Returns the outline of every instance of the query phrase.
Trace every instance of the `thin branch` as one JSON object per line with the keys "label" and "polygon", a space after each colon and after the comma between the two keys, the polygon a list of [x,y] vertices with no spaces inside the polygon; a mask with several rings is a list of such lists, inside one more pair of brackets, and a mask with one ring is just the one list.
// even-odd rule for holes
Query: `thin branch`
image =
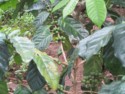
{"label": "thin branch", "polygon": [[[60,42],[59,41],[62,53],[65,63],[66,64],[68,65],[68,63],[64,49],[61,41]],[[58,37],[60,37],[60,34],[58,32]]]}
{"label": "thin branch", "polygon": [[92,91],[79,91],[79,93],[87,93],[98,94],[98,92]]}
{"label": "thin branch", "polygon": [[61,41],[60,45],[63,57],[64,57],[65,64],[67,64],[68,61],[67,60],[65,52],[63,48],[62,42]]}
{"label": "thin branch", "polygon": [[66,94],[73,94],[73,92],[69,92],[69,91],[64,90],[62,91]]}
{"label": "thin branch", "polygon": [[77,66],[78,68],[82,63],[83,65],[86,61],[86,60],[82,60]]}

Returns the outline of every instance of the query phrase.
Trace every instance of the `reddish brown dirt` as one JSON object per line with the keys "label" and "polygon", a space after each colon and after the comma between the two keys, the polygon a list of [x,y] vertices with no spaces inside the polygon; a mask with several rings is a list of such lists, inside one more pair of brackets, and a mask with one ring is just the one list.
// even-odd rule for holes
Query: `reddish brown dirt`
{"label": "reddish brown dirt", "polygon": [[[49,55],[53,57],[54,57],[58,58],[57,52],[59,47],[59,44],[57,43],[51,43],[47,50],[46,51],[48,54]],[[78,69],[76,75],[76,79],[77,81],[81,81],[83,77],[83,65],[81,65]],[[67,86],[71,86],[72,87],[70,91],[72,92],[73,90],[74,90],[72,86],[73,86],[73,85],[70,78],[67,76],[65,79],[65,85]],[[77,91],[81,91],[81,82],[76,85],[76,89]],[[62,62],[64,62],[64,61],[62,54],[59,58]],[[62,71],[62,69],[60,65],[59,67],[59,71]],[[81,94],[83,93],[79,93],[77,94]],[[73,94],[74,93],[72,93],[72,94]]]}
{"label": "reddish brown dirt", "polygon": [[125,16],[125,8],[119,7],[115,7],[115,6],[111,9],[116,12],[121,16]]}

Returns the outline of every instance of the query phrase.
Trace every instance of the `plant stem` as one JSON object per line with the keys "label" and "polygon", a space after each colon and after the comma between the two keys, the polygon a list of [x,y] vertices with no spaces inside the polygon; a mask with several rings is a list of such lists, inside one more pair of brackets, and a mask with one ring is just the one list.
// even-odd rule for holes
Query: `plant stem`
{"label": "plant stem", "polygon": [[78,94],[77,89],[77,73],[78,67],[77,67],[79,62],[79,58],[77,58],[75,63],[74,66],[74,78],[73,85],[73,89],[74,93],[72,94]]}
{"label": "plant stem", "polygon": [[67,94],[72,94],[72,92],[67,91],[63,90],[64,93]]}
{"label": "plant stem", "polygon": [[63,48],[62,42],[60,42],[60,45],[63,57],[66,64],[67,64],[67,60],[65,52]]}
{"label": "plant stem", "polygon": [[97,94],[98,94],[98,92],[90,91],[80,91],[78,92],[83,94],[86,93]]}

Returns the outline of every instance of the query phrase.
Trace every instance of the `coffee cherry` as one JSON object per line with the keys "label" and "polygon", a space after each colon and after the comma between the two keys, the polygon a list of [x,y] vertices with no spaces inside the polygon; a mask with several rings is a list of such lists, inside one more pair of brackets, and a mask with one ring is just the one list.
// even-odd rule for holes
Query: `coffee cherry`
{"label": "coffee cherry", "polygon": [[59,33],[57,32],[59,31],[55,31],[55,34]]}
{"label": "coffee cherry", "polygon": [[86,84],[90,84],[90,81],[88,80],[87,79]]}
{"label": "coffee cherry", "polygon": [[54,19],[57,19],[58,17],[59,16],[54,16]]}
{"label": "coffee cherry", "polygon": [[58,21],[54,21],[54,24],[57,24]]}
{"label": "coffee cherry", "polygon": [[55,29],[59,31],[61,29],[58,27]]}
{"label": "coffee cherry", "polygon": [[52,26],[54,23],[54,21],[52,21],[51,24]]}
{"label": "coffee cherry", "polygon": [[65,41],[62,41],[62,43],[65,43]]}
{"label": "coffee cherry", "polygon": [[49,12],[51,12],[53,10],[50,8],[46,10]]}
{"label": "coffee cherry", "polygon": [[56,27],[52,29],[55,31],[58,29]]}
{"label": "coffee cherry", "polygon": [[84,79],[82,81],[84,84],[86,80]]}

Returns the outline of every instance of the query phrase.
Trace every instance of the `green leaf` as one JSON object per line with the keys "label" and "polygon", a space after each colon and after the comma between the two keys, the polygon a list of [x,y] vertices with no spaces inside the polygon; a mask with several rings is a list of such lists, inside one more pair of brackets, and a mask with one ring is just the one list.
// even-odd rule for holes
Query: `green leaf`
{"label": "green leaf", "polygon": [[79,46],[78,46],[80,50],[79,51],[79,56],[82,56],[80,57],[87,59],[85,60],[89,60],[92,56],[97,54],[101,48],[102,46],[103,48],[106,44],[107,46],[107,44],[112,36],[112,33],[114,29],[114,26],[109,26],[111,27],[106,27],[102,29],[97,31],[93,34],[84,39],[80,41]]}
{"label": "green leaf", "polygon": [[61,17],[58,21],[58,23],[61,29],[68,35],[71,42],[75,40],[79,41],[80,40],[88,36],[89,34],[87,30],[83,27],[82,23],[79,22],[72,18],[67,17],[67,18],[64,19],[64,21]]}
{"label": "green leaf", "polygon": [[62,74],[60,78],[62,78],[60,80],[60,84],[64,85],[65,83],[65,77],[68,75],[70,79],[70,76],[72,69],[74,65],[75,60],[78,58],[78,53],[79,49],[78,48],[74,48],[71,55],[69,60],[68,63],[68,67],[64,69]]}
{"label": "green leaf", "polygon": [[104,0],[107,8],[109,8],[111,4],[111,0]]}
{"label": "green leaf", "polygon": [[8,0],[0,0],[0,3],[6,2]]}
{"label": "green leaf", "polygon": [[[46,8],[46,5],[44,1],[41,0],[37,0],[39,1],[35,1],[37,2],[33,4],[27,11],[42,10]],[[46,1],[47,1],[48,0],[46,0]]]}
{"label": "green leaf", "polygon": [[120,17],[118,18],[117,18],[115,22],[116,24],[120,24],[125,23],[125,17]]}
{"label": "green leaf", "polygon": [[14,94],[32,94],[30,90],[26,87],[21,85],[19,85],[14,92]]}
{"label": "green leaf", "polygon": [[63,47],[65,51],[67,51],[71,49],[72,47],[72,45],[69,39],[69,36],[68,36],[64,33],[60,35],[65,36],[65,43],[63,43]]}
{"label": "green leaf", "polygon": [[70,14],[72,13],[76,6],[79,0],[70,0],[69,2],[63,10],[63,18],[65,18]]}
{"label": "green leaf", "polygon": [[62,0],[53,8],[52,12],[54,12],[63,7],[70,1],[68,0]]}
{"label": "green leaf", "polygon": [[125,7],[125,1],[123,0],[111,0],[111,1],[114,5],[118,5],[122,7]]}
{"label": "green leaf", "polygon": [[39,90],[34,92],[33,94],[48,94],[46,90],[42,89]]}
{"label": "green leaf", "polygon": [[14,30],[9,33],[7,37],[9,38],[7,39],[10,39],[14,37],[19,35],[21,33],[19,29],[15,30]]}
{"label": "green leaf", "polygon": [[0,94],[8,94],[8,88],[6,82],[2,81],[0,81]]}
{"label": "green leaf", "polygon": [[34,47],[35,49],[34,45],[28,38],[24,37],[19,37],[17,36],[15,37],[10,40],[11,42],[12,44],[13,42],[13,45],[15,48],[18,54],[20,54],[21,57],[24,62],[29,62],[33,59],[34,51]]}
{"label": "green leaf", "polygon": [[52,40],[52,34],[51,34],[48,26],[41,26],[41,27],[37,29],[36,33],[33,37],[32,41],[33,41],[37,49],[38,48],[39,50],[43,50],[48,47],[49,44]]}
{"label": "green leaf", "polygon": [[36,28],[39,28],[42,24],[43,26],[43,24],[47,19],[49,15],[49,13],[45,11],[42,11],[36,18],[34,22]]}
{"label": "green leaf", "polygon": [[59,80],[60,77],[58,76],[60,76],[58,72],[58,68],[56,64],[54,63],[53,59],[46,54],[41,52],[37,50],[36,49],[36,53],[34,57],[34,60],[36,64],[38,69],[42,76],[43,76],[50,87],[55,90],[58,88]]}
{"label": "green leaf", "polygon": [[2,40],[6,39],[6,35],[4,33],[0,33],[0,41],[4,41]]}
{"label": "green leaf", "polygon": [[22,60],[20,55],[17,53],[14,55],[14,60],[16,64],[22,64]]}
{"label": "green leaf", "polygon": [[107,12],[105,2],[104,0],[86,0],[86,5],[87,13],[89,17],[92,21],[93,23],[100,27],[101,27],[101,26],[105,20],[106,18]]}
{"label": "green leaf", "polygon": [[124,90],[125,86],[125,82],[119,81],[115,81],[117,82],[114,82],[108,85],[104,85],[98,93],[99,94],[124,94],[125,92],[125,88]]}
{"label": "green leaf", "polygon": [[[84,64],[84,75],[86,76],[90,75],[91,72],[100,73],[101,73],[102,69],[102,65],[103,61],[102,63],[102,58],[97,55],[94,56],[88,61]],[[90,68],[90,66],[91,66],[91,67]]]}
{"label": "green leaf", "polygon": [[3,39],[5,39],[5,35],[2,33],[0,33],[0,79],[1,81],[4,74],[4,72],[6,72],[8,70],[9,62],[10,55],[9,54],[8,48],[6,44]]}
{"label": "green leaf", "polygon": [[113,35],[114,41],[113,46],[115,54],[116,57],[121,61],[123,66],[125,67],[125,40],[124,42],[125,38],[125,24],[119,24],[121,25],[117,25],[114,32],[113,31]]}
{"label": "green leaf", "polygon": [[0,9],[4,10],[5,11],[11,8],[16,8],[16,4],[18,3],[18,0],[9,0],[9,1],[1,3],[0,4]]}
{"label": "green leaf", "polygon": [[55,1],[56,0],[50,0],[50,1],[52,5]]}
{"label": "green leaf", "polygon": [[120,61],[114,56],[114,48],[112,46],[114,40],[113,39],[112,37],[110,41],[103,49],[103,60],[105,68],[105,69],[110,71],[111,74],[112,72],[112,74],[117,76],[118,75],[124,75],[125,73],[125,69],[122,65]]}
{"label": "green leaf", "polygon": [[30,87],[33,91],[36,91],[42,88],[43,88],[46,83],[45,79],[44,78],[40,73],[38,70],[36,65],[33,60],[32,60],[29,65],[27,73],[26,78]]}
{"label": "green leaf", "polygon": [[15,9],[13,14],[13,18],[16,18],[17,17],[19,12],[22,11],[23,11],[24,7],[25,4],[27,0],[21,0],[21,1],[17,3],[16,9]]}
{"label": "green leaf", "polygon": [[65,94],[63,91],[59,90],[58,89],[57,94]]}
{"label": "green leaf", "polygon": [[34,1],[35,0],[21,0],[19,1],[21,2],[17,3],[16,8],[13,14],[13,18],[15,18],[19,15],[17,14],[20,13],[20,12],[25,10],[25,4],[28,8],[31,7],[33,5]]}

